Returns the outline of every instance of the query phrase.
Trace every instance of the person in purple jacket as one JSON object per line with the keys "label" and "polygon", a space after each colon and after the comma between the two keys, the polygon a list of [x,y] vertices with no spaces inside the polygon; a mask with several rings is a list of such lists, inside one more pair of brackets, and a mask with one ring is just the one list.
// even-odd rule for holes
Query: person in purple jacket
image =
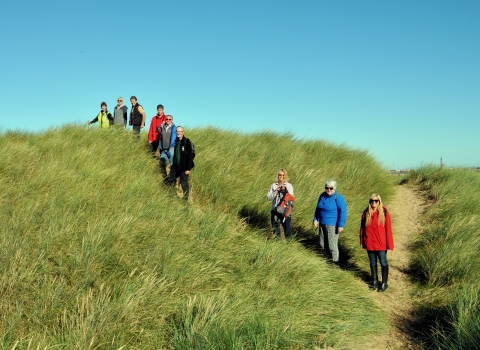
{"label": "person in purple jacket", "polygon": [[347,215],[347,209],[345,200],[343,196],[336,191],[336,181],[330,179],[325,182],[325,190],[319,197],[316,208],[313,221],[313,226],[318,227],[320,222],[319,234],[320,238],[320,245],[323,251],[327,252],[327,247],[331,254],[334,263],[338,263],[339,259],[339,252],[338,245],[339,235],[345,227]]}

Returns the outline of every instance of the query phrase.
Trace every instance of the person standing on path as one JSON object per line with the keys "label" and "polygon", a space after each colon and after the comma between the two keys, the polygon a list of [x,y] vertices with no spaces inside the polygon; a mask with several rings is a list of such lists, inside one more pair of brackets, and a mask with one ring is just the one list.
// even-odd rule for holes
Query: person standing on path
{"label": "person standing on path", "polygon": [[294,194],[293,186],[288,182],[288,174],[286,170],[282,168],[278,170],[277,175],[277,181],[272,184],[267,194],[267,200],[272,201],[271,214],[271,222],[274,234],[277,240],[281,239],[280,225],[282,226],[284,231],[285,237],[288,241],[291,240],[291,214],[286,217],[278,213],[277,209],[287,192],[293,196]]}
{"label": "person standing on path", "polygon": [[193,159],[194,159],[193,147],[191,142],[188,138],[184,137],[184,128],[179,125],[176,129],[176,137],[174,148],[173,163],[171,167],[169,176],[165,179],[165,183],[169,186],[174,186],[177,178],[180,177],[180,183],[182,188],[184,201],[188,201],[189,193],[189,175],[194,165]]}
{"label": "person standing on path", "polygon": [[114,120],[111,114],[107,109],[107,105],[105,102],[101,102],[101,110],[97,116],[91,121],[86,122],[89,125],[98,122],[99,124],[98,123],[99,128],[107,128],[110,126],[110,122]]}
{"label": "person standing on path", "polygon": [[128,108],[124,105],[123,104],[123,97],[118,97],[117,102],[117,104],[114,109],[113,126],[117,128],[121,128],[125,129],[126,128],[127,118],[127,110]]}
{"label": "person standing on path", "polygon": [[164,106],[160,104],[157,107],[157,113],[151,120],[148,136],[148,140],[150,145],[150,152],[155,153],[159,146],[159,139],[161,131],[161,126],[164,122],[166,118],[164,114]]}
{"label": "person standing on path", "polygon": [[[388,278],[389,268],[387,260],[387,250],[394,250],[394,245],[390,215],[386,207],[383,206],[381,198],[379,194],[373,193],[370,198],[369,205],[362,214],[360,230],[360,245],[367,251],[370,262],[370,266],[372,278],[372,284],[371,289],[378,289],[379,292],[384,292],[388,287]],[[380,261],[382,274],[382,284],[378,288],[378,280],[377,259]]]}
{"label": "person standing on path", "polygon": [[130,99],[132,106],[132,108],[130,114],[130,126],[131,124],[133,128],[133,132],[139,139],[140,135],[140,131],[145,125],[146,115],[143,108],[140,104],[138,104],[136,96],[132,96]]}
{"label": "person standing on path", "polygon": [[339,249],[338,247],[339,235],[344,229],[346,223],[347,213],[346,203],[344,198],[336,189],[336,180],[328,179],[325,184],[325,191],[319,196],[313,220],[313,225],[317,228],[320,222],[319,234],[320,246],[327,253],[327,246],[332,256],[332,260],[335,264],[339,262]]}
{"label": "person standing on path", "polygon": [[167,161],[170,161],[170,167],[172,166],[176,136],[176,127],[173,123],[173,115],[167,115],[164,122],[161,126],[161,130],[159,143],[160,157],[159,164],[162,177],[165,178],[168,176],[166,171],[167,167]]}

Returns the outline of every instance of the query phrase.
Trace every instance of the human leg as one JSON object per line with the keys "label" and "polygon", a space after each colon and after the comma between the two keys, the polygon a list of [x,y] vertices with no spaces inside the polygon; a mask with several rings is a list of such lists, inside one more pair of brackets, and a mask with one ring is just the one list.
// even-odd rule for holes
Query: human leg
{"label": "human leg", "polygon": [[134,137],[135,135],[138,140],[140,137],[140,129],[141,129],[139,125],[137,126],[134,125],[133,127],[133,131]]}
{"label": "human leg", "polygon": [[273,209],[271,212],[271,221],[273,232],[275,235],[276,239],[281,239],[280,226],[280,219],[277,214]]}
{"label": "human leg", "polygon": [[159,142],[158,141],[154,141],[149,144],[150,146],[150,151],[151,153],[155,153],[158,148],[159,144]]}
{"label": "human leg", "polygon": [[378,287],[378,275],[377,260],[377,256],[376,252],[372,251],[367,251],[370,262],[370,267],[372,279],[372,285],[369,287],[373,290],[377,289]]}
{"label": "human leg", "polygon": [[338,262],[339,260],[339,254],[338,243],[339,235],[337,230],[335,226],[326,226],[328,237],[328,246],[330,251],[332,255],[332,261],[334,262]]}
{"label": "human leg", "polygon": [[287,240],[291,240],[292,236],[291,231],[291,215],[282,220],[282,224],[284,231],[285,237]]}
{"label": "human leg", "polygon": [[186,175],[184,171],[181,171],[180,174],[180,183],[182,188],[183,194],[183,198],[184,200],[188,200],[189,194],[189,176],[187,173]]}
{"label": "human leg", "polygon": [[327,229],[325,225],[320,225],[319,228],[319,241],[321,249],[325,252],[326,252],[326,247],[328,247],[328,234]]}
{"label": "human leg", "polygon": [[388,287],[388,280],[389,268],[388,263],[386,257],[387,251],[379,251],[377,252],[381,265],[382,279],[382,283],[379,289],[377,289],[381,292],[384,292]]}
{"label": "human leg", "polygon": [[166,168],[166,164],[169,158],[168,150],[162,150],[160,156],[159,163],[160,167],[160,171],[163,178],[166,178],[167,176]]}

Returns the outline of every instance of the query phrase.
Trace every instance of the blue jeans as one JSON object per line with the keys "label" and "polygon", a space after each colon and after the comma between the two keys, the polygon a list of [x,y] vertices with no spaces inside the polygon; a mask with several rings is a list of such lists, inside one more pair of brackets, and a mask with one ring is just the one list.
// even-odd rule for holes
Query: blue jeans
{"label": "blue jeans", "polygon": [[160,162],[166,165],[167,161],[170,160],[170,164],[172,165],[173,163],[174,147],[170,147],[169,149],[165,149],[161,151],[160,156]]}
{"label": "blue jeans", "polygon": [[272,210],[271,213],[271,222],[273,229],[274,232],[277,239],[281,239],[280,225],[282,226],[284,231],[285,237],[287,240],[291,240],[292,233],[291,232],[291,215],[285,218],[274,210]]}
{"label": "blue jeans", "polygon": [[368,255],[370,262],[371,265],[375,267],[377,266],[377,257],[380,261],[380,264],[385,267],[386,266],[388,266],[387,257],[386,259],[387,251],[373,251],[367,250]]}

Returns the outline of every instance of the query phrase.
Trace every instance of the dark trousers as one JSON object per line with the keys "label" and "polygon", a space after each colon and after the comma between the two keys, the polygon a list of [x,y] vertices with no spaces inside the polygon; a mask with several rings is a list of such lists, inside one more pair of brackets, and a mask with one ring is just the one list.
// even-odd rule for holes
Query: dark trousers
{"label": "dark trousers", "polygon": [[180,171],[179,167],[177,166],[172,166],[170,170],[170,172],[166,180],[166,183],[171,186],[174,186],[177,178],[180,177],[180,183],[182,188],[183,194],[183,199],[188,200],[189,194],[189,175],[185,174],[185,171]]}
{"label": "dark trousers", "polygon": [[284,231],[285,237],[288,240],[292,239],[291,238],[291,215],[285,218],[280,214],[275,211],[271,210],[271,223],[275,234],[277,239],[281,238],[280,228],[280,224],[282,226]]}
{"label": "dark trousers", "polygon": [[377,266],[377,257],[382,266],[388,266],[387,257],[387,251],[367,251],[370,262],[371,265],[375,267]]}
{"label": "dark trousers", "polygon": [[157,140],[158,141],[154,141],[150,143],[150,152],[155,153],[159,146],[159,141]]}
{"label": "dark trousers", "polygon": [[137,138],[138,140],[140,137],[140,131],[141,129],[140,125],[136,126],[137,125],[133,125],[133,133]]}

